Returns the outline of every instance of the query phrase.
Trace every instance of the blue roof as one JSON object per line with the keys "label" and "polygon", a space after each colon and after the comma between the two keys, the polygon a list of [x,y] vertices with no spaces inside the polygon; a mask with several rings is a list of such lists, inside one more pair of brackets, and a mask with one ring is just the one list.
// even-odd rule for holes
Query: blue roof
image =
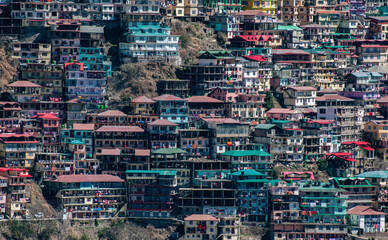
{"label": "blue roof", "polygon": [[127,169],[126,174],[134,174],[132,173],[141,174],[148,174],[146,173],[152,174],[156,174],[168,176],[168,175],[173,176],[173,175],[177,175],[177,171],[173,170],[128,170]]}
{"label": "blue roof", "polygon": [[383,178],[387,178],[388,180],[388,171],[368,171],[370,172],[365,172],[355,176],[356,177],[373,178],[378,178],[382,179]]}
{"label": "blue roof", "polygon": [[73,140],[69,143],[72,144],[85,144],[85,143],[79,140]]}

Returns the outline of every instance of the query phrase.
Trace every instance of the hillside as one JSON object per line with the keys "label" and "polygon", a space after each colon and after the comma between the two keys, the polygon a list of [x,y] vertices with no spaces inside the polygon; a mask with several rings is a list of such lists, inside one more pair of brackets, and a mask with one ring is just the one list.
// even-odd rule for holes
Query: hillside
{"label": "hillside", "polygon": [[[140,95],[144,95],[148,97],[156,96],[156,82],[161,79],[176,78],[177,72],[179,70],[178,66],[172,65],[165,62],[141,62],[139,63],[130,63],[121,65],[115,73],[115,77],[111,78],[108,84],[108,97],[111,103],[118,103],[125,101],[131,97],[135,97]],[[214,34],[212,29],[207,28],[205,24],[196,22],[195,23],[185,22],[179,20],[173,19],[169,25],[173,34],[177,34],[181,36],[181,52],[182,64],[193,64],[199,51],[213,49],[211,50],[222,49],[218,43],[223,41],[222,36]]]}

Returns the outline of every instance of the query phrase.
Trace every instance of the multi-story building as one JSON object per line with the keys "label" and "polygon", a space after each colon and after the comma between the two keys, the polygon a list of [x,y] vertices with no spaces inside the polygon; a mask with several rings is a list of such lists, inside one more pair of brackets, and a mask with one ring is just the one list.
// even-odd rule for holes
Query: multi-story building
{"label": "multi-story building", "polygon": [[268,1],[262,0],[257,1],[251,0],[243,0],[242,3],[243,6],[244,4],[243,10],[259,10],[268,14],[275,15],[276,15],[277,11],[277,2],[276,0],[272,0]]}
{"label": "multi-story building", "polygon": [[0,162],[2,167],[25,168],[32,168],[34,163],[35,157],[38,147],[38,142],[33,135],[25,134],[20,134],[4,133],[0,135]]}
{"label": "multi-story building", "polygon": [[219,221],[220,220],[215,217],[210,215],[200,214],[193,214],[184,218],[184,234],[182,237],[183,240],[187,240],[191,239],[196,240],[206,239],[211,240],[215,240],[219,238],[217,229],[218,230]]}
{"label": "multi-story building", "polygon": [[304,225],[301,220],[300,199],[298,188],[298,184],[294,182],[289,183],[289,182],[277,180],[273,180],[268,183],[268,185],[270,196],[270,211],[271,209],[270,222],[271,238],[275,240],[281,240],[292,239],[297,236],[301,237],[304,231]]}
{"label": "multi-story building", "polygon": [[360,106],[364,108],[364,117],[363,121],[373,120],[377,113],[376,103],[380,96],[379,90],[380,86],[380,81],[382,78],[384,76],[376,72],[354,72],[356,73],[351,73],[346,76],[347,81],[346,86],[342,94],[343,96],[351,98],[355,100],[356,105]]}
{"label": "multi-story building", "polygon": [[27,169],[19,168],[0,168],[0,176],[8,179],[7,196],[5,209],[5,213],[11,218],[19,219],[23,217],[28,214],[28,210],[26,208],[26,203],[30,201],[29,197],[31,193],[30,189],[31,185],[30,178],[32,178]]}
{"label": "multi-story building", "polygon": [[375,201],[375,188],[369,181],[365,179],[361,179],[353,177],[347,178],[337,178],[339,177],[331,179],[335,187],[343,189],[347,191],[343,195],[348,195],[348,199],[346,201],[349,208],[352,208],[359,205],[369,206],[371,202]]}
{"label": "multi-story building", "polygon": [[313,161],[323,158],[327,154],[332,152],[333,150],[338,148],[338,146],[333,146],[332,139],[333,131],[333,127],[335,124],[334,120],[311,120],[307,121],[302,121],[300,125],[303,131],[304,137],[305,157],[305,161],[310,161],[315,162]]}
{"label": "multi-story building", "polygon": [[42,64],[26,63],[22,63],[24,64],[19,64],[20,80],[29,81],[36,84],[41,86],[40,91],[41,100],[48,101],[53,98],[57,101],[61,100],[63,96],[63,81],[64,77],[63,66],[58,64]]}
{"label": "multi-story building", "polygon": [[169,170],[126,170],[126,177],[128,189],[128,201],[127,212],[128,216],[133,217],[145,218],[149,217],[166,218],[172,217],[172,213],[174,209],[174,197],[176,193],[177,181],[177,171]]}
{"label": "multi-story building", "polygon": [[167,120],[179,125],[180,128],[186,128],[186,127],[188,123],[188,117],[187,100],[171,95],[162,95],[151,99],[156,102],[156,109],[161,119]]}
{"label": "multi-story building", "polygon": [[8,184],[8,178],[1,176],[0,177],[0,214],[5,217],[6,209],[7,192]]}
{"label": "multi-story building", "polygon": [[298,109],[291,110],[286,108],[273,108],[271,109],[265,113],[267,118],[271,119],[282,120],[297,121],[303,118],[304,115],[302,111]]}
{"label": "multi-story building", "polygon": [[370,143],[363,141],[351,141],[347,142],[342,142],[341,145],[341,151],[349,153],[351,153],[353,157],[359,165],[355,168],[350,170],[353,170],[353,175],[360,174],[366,171],[370,171],[374,170],[374,166],[376,159],[375,151],[374,149],[370,147]]}
{"label": "multi-story building", "polygon": [[223,101],[206,96],[193,96],[186,99],[188,105],[188,109],[189,121],[191,124],[197,121],[201,118],[206,117],[225,117],[225,108],[224,103]]}
{"label": "multi-story building", "polygon": [[376,154],[381,158],[384,160],[388,160],[388,136],[387,138],[388,130],[388,122],[385,120],[373,120],[368,122],[366,122],[364,127],[365,137],[368,142],[370,142],[373,147],[377,150]]}
{"label": "multi-story building", "polygon": [[135,26],[129,27],[129,32],[125,34],[126,42],[121,42],[119,45],[119,52],[124,62],[135,61],[162,61],[166,61],[178,65],[180,64],[180,35],[173,35],[170,28],[166,26],[152,25],[139,25]]}
{"label": "multi-story building", "polygon": [[369,17],[370,21],[370,28],[369,33],[370,37],[376,37],[377,39],[386,40],[388,39],[388,17],[386,16],[371,16]]}
{"label": "multi-story building", "polygon": [[21,63],[36,63],[49,64],[51,60],[51,44],[47,43],[43,43],[21,42],[12,42],[11,45],[12,58],[17,60]]}
{"label": "multi-story building", "polygon": [[259,172],[252,169],[245,169],[230,174],[230,177],[234,182],[238,191],[237,195],[238,201],[238,212],[240,213],[241,221],[244,222],[251,222],[264,224],[268,222],[269,208],[269,194],[268,189],[266,186],[268,180],[266,179],[267,175]]}
{"label": "multi-story building", "polygon": [[190,81],[189,80],[177,79],[162,79],[157,82],[157,92],[159,95],[163,95],[167,94],[172,95],[179,97],[184,98],[188,97],[190,92],[189,85]]}
{"label": "multi-story building", "polygon": [[14,96],[17,102],[21,103],[26,102],[36,102],[40,100],[40,90],[41,86],[31,82],[27,81],[16,81],[7,85],[12,89],[12,93]]}
{"label": "multi-story building", "polygon": [[[108,170],[125,171],[128,160],[133,154],[136,149],[144,149],[148,146],[148,142],[145,135],[145,130],[139,127],[135,126],[102,126],[95,131],[94,145],[96,157],[101,160],[105,159],[106,161],[101,161],[101,166],[102,170]],[[111,158],[102,158],[98,156],[117,156],[118,153],[121,158],[115,159],[119,162],[115,162],[111,161]]]}
{"label": "multi-story building", "polygon": [[316,105],[316,95],[317,89],[316,89],[312,87],[304,86],[306,87],[290,87],[286,89],[283,91],[284,105],[288,107],[300,108],[301,107],[315,107]]}
{"label": "multi-story building", "polygon": [[42,146],[43,152],[56,152],[59,150],[60,144],[60,139],[61,119],[56,115],[58,114],[46,113],[37,113],[37,115],[33,116],[32,119],[36,119],[39,122],[42,129]]}
{"label": "multi-story building", "polygon": [[236,150],[232,151],[228,151],[221,154],[221,159],[226,162],[230,162],[232,169],[252,169],[266,176],[270,176],[272,171],[272,167],[273,161],[272,155],[266,152],[258,150]]}
{"label": "multi-story building", "polygon": [[125,205],[127,197],[125,184],[125,180],[115,176],[105,174],[99,175],[77,175],[65,175],[46,181],[46,188],[49,195],[60,209],[66,209],[65,213],[68,219],[103,218],[111,218],[117,216],[125,216],[125,211],[122,209]]}
{"label": "multi-story building", "polygon": [[155,121],[147,124],[147,132],[148,136],[149,146],[151,149],[166,148],[176,148],[177,146],[178,132],[178,125],[174,123],[164,119],[159,119]]}
{"label": "multi-story building", "polygon": [[[225,14],[229,13],[236,13],[240,12],[243,6],[241,2],[241,0],[204,0],[203,2],[203,6],[205,10],[211,13]],[[210,14],[213,15],[215,14]]]}
{"label": "multi-story building", "polygon": [[385,225],[386,213],[380,212],[369,206],[359,205],[348,210],[347,213],[349,221],[349,225],[357,231],[362,230],[364,234],[371,233],[381,233],[385,232]]}
{"label": "multi-story building", "polygon": [[81,23],[71,24],[56,24],[51,26],[50,36],[51,40],[52,50],[53,54],[52,55],[52,59],[56,62],[60,63],[64,63],[72,61],[78,61],[79,57],[80,37],[80,27]]}
{"label": "multi-story building", "polygon": [[367,43],[359,42],[362,44],[356,44],[356,53],[354,53],[358,55],[358,63],[362,65],[369,66],[387,66],[388,54],[388,45],[384,45],[377,43],[373,44],[366,42]]}
{"label": "multi-story building", "polygon": [[214,29],[215,32],[222,32],[226,33],[228,39],[231,39],[236,36],[240,35],[241,31],[239,18],[231,14],[229,15],[215,15],[210,17],[209,20],[209,26]]}
{"label": "multi-story building", "polygon": [[189,129],[180,129],[179,132],[179,145],[181,149],[187,152],[188,157],[206,157],[210,155],[210,137],[209,130],[207,129],[201,129],[191,128]]}
{"label": "multi-story building", "polygon": [[335,188],[332,184],[315,181],[301,184],[298,189],[301,201],[300,204],[302,220],[305,226],[303,234],[308,238],[314,238],[312,239],[321,238],[327,239],[329,238],[344,239],[347,232],[346,218],[347,200],[348,196],[343,194],[346,190]]}
{"label": "multi-story building", "polygon": [[250,142],[249,137],[249,123],[241,123],[233,119],[229,118],[202,118],[199,123],[209,130],[210,136],[210,146],[211,148],[210,153],[211,157],[216,158],[218,155],[227,151],[234,150],[244,149],[246,144]]}
{"label": "multi-story building", "polygon": [[227,178],[227,174],[226,173],[213,176],[204,175],[200,177],[194,177],[191,185],[187,187],[183,187],[179,188],[178,207],[180,212],[185,215],[192,214],[196,214],[203,213],[204,207],[221,208],[228,207],[237,209],[237,191],[233,185],[233,181]]}
{"label": "multi-story building", "polygon": [[358,119],[363,117],[359,115],[358,107],[354,105],[355,103],[353,99],[342,96],[335,94],[324,94],[326,95],[316,97],[317,109],[317,119],[328,120],[332,120],[337,121],[333,129],[333,134],[340,136],[340,141],[355,141],[360,140],[361,134],[361,128],[362,122]]}

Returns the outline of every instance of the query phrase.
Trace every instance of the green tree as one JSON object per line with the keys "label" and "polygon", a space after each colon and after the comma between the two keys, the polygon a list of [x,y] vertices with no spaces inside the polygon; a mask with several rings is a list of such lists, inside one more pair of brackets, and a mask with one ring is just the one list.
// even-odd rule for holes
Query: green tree
{"label": "green tree", "polygon": [[268,110],[272,109],[273,108],[274,108],[276,100],[272,93],[273,92],[268,91],[266,94],[264,101],[265,99],[265,108]]}
{"label": "green tree", "polygon": [[190,46],[190,40],[191,42],[190,36],[187,34],[182,34],[180,38],[181,42],[181,47],[184,49],[188,48],[189,44]]}

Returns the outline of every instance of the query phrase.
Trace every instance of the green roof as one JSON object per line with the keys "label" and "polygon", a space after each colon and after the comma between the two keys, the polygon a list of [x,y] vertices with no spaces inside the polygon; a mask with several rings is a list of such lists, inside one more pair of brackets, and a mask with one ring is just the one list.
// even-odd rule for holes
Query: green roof
{"label": "green roof", "polygon": [[[301,191],[318,192],[347,192],[346,190],[342,189],[336,188],[332,185],[331,185],[324,187],[326,184],[330,184],[328,183],[319,183],[319,185],[314,185],[314,182],[309,182],[311,183],[305,183],[300,185],[299,190]],[[309,187],[306,186],[309,185]]]}
{"label": "green roof", "polygon": [[355,176],[357,177],[374,178],[378,178],[383,179],[388,178],[388,171],[372,171],[368,172],[365,172],[361,174]]}
{"label": "green roof", "polygon": [[339,35],[349,35],[352,33],[332,33],[332,35],[338,36]]}
{"label": "green roof", "polygon": [[227,156],[237,157],[250,156],[257,156],[268,157],[272,157],[272,155],[266,152],[257,150],[236,150],[232,151],[228,151],[224,153],[223,153],[220,155]]}
{"label": "green roof", "polygon": [[324,45],[325,48],[344,48],[347,46],[332,46]]}
{"label": "green roof", "polygon": [[73,140],[69,143],[72,144],[85,144],[85,143],[79,140]]}
{"label": "green roof", "polygon": [[200,51],[199,54],[200,56],[198,58],[206,58],[218,59],[233,58],[235,57],[232,52],[233,51],[217,50],[210,50],[206,51]]}
{"label": "green roof", "polygon": [[232,176],[266,176],[266,175],[260,172],[258,172],[252,169],[243,169],[245,170],[241,170],[236,172],[231,173]]}
{"label": "green roof", "polygon": [[289,31],[296,30],[302,30],[302,29],[296,26],[290,25],[284,26],[286,25],[279,25],[279,26],[274,28],[274,30],[285,30]]}
{"label": "green roof", "polygon": [[[369,181],[364,178],[358,177],[351,177],[347,178],[335,177],[333,179],[339,186],[343,188],[356,187],[372,187],[373,185],[369,183]],[[345,185],[342,181],[346,181],[347,180],[361,180],[366,181],[361,184],[356,185],[356,184]],[[341,184],[340,182],[341,180]]]}
{"label": "green roof", "polygon": [[134,173],[139,174],[148,174],[146,173],[153,174],[157,174],[167,176],[172,176],[177,175],[177,171],[173,170],[128,170],[127,169],[126,174],[130,174]]}
{"label": "green roof", "polygon": [[275,123],[283,124],[291,122],[288,120],[277,120],[274,119],[270,122],[277,124]]}
{"label": "green roof", "polygon": [[276,126],[275,124],[260,124],[256,126],[255,129],[263,129],[268,130]]}
{"label": "green roof", "polygon": [[183,149],[175,148],[162,148],[158,149],[152,152],[154,154],[160,154],[164,155],[177,154],[181,153],[182,154],[187,154],[187,151],[181,150]]}

